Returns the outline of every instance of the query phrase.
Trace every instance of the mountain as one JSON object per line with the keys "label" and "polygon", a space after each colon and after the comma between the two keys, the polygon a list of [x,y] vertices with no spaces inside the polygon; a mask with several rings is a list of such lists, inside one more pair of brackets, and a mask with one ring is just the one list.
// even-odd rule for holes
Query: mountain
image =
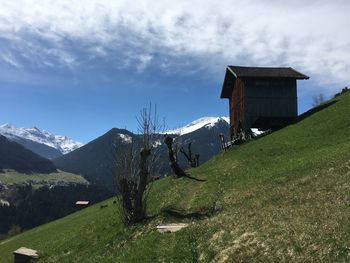
{"label": "mountain", "polygon": [[[212,158],[215,155],[219,153],[221,149],[220,146],[219,134],[224,134],[225,138],[228,138],[229,131],[229,127],[228,118],[224,117],[205,117],[198,119],[183,127],[172,130],[165,132],[168,134],[172,134],[175,136],[174,143],[177,143],[179,147],[183,147],[187,151],[188,145],[191,141],[191,149],[193,154],[199,154],[199,160],[200,164],[205,162]],[[178,152],[178,158],[179,164],[183,167],[188,167],[188,162],[184,155]],[[164,162],[168,168],[168,161],[167,158]],[[167,171],[171,172],[170,170]]]}
{"label": "mountain", "polygon": [[130,132],[124,129],[113,128],[105,134],[83,146],[73,151],[55,159],[53,161],[58,168],[65,171],[82,175],[91,182],[101,184],[110,189],[114,188],[113,172],[114,170],[114,160],[113,155],[116,147],[120,151],[129,144],[132,140],[137,138],[137,136]]}
{"label": "mountain", "polygon": [[21,145],[15,142],[9,140],[4,136],[0,135],[0,171],[7,169],[12,169],[24,173],[48,173],[55,172],[56,168],[53,163],[49,160],[42,157],[32,152]]}
{"label": "mountain", "polygon": [[[113,178],[113,165],[115,165],[113,155],[114,149],[116,149],[117,154],[122,152],[132,140],[136,141],[140,141],[140,136],[124,129],[120,129],[114,128],[105,134],[80,148],[65,155],[59,157],[53,160],[56,166],[60,169],[65,171],[82,175],[91,182],[100,183],[109,188],[114,187]],[[192,141],[192,150],[193,154],[200,154],[200,163],[205,162],[220,151],[219,133],[227,134],[229,130],[229,126],[225,118],[215,117],[206,117],[195,121],[179,129],[169,131],[165,132],[175,137],[175,141],[180,147],[182,146],[187,150],[188,143]],[[157,146],[157,150],[160,156],[158,163],[158,169],[161,175],[165,175],[171,173],[167,156],[167,149],[164,143],[160,141]],[[188,167],[188,161],[180,152],[178,155],[179,164],[184,168]]]}
{"label": "mountain", "polygon": [[6,137],[10,140],[18,143],[37,154],[41,156],[49,159],[53,159],[57,157],[70,152],[82,146],[83,144],[79,142],[73,140],[65,136],[59,135],[55,135],[47,131],[40,129],[36,127],[32,128],[18,128],[12,125],[8,124],[0,125],[0,134]]}
{"label": "mountain", "polygon": [[[196,169],[191,169],[191,176],[199,180],[188,178],[175,179],[168,177],[154,182],[148,195],[147,210],[148,219],[132,227],[123,225],[120,219],[120,212],[113,203],[114,198],[92,206],[61,219],[28,231],[0,243],[0,255],[2,262],[13,262],[13,251],[22,246],[27,246],[40,252],[40,261],[47,262],[307,262],[350,262],[349,246],[350,234],[349,216],[350,212],[349,191],[350,185],[350,93],[345,94],[302,115],[297,122],[279,130],[237,146],[230,148]],[[189,223],[186,228],[175,233],[158,233],[156,227],[161,224],[176,223]]]}
{"label": "mountain", "polygon": [[182,127],[173,130],[169,130],[164,133],[171,134],[173,134],[181,136],[195,131],[205,126],[208,130],[209,129],[215,126],[219,122],[225,122],[229,125],[229,118],[227,117],[202,117]]}

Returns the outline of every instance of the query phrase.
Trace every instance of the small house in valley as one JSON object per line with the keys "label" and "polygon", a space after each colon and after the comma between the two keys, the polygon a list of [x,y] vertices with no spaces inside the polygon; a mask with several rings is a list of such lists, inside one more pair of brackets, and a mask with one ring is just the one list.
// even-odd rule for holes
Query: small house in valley
{"label": "small house in valley", "polygon": [[87,206],[88,206],[90,202],[88,201],[82,200],[78,200],[78,202],[77,200],[75,204],[78,206],[82,206],[80,207]]}
{"label": "small house in valley", "polygon": [[229,99],[230,127],[232,140],[237,139],[251,134],[251,128],[257,128],[260,130],[265,130],[287,124],[297,117],[297,80],[309,79],[309,77],[289,67],[253,67],[227,66],[221,93],[221,98]]}

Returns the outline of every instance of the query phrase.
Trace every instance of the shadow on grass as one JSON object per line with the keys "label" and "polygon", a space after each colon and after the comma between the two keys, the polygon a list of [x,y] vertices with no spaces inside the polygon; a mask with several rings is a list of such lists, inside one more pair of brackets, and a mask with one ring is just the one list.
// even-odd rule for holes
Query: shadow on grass
{"label": "shadow on grass", "polygon": [[204,182],[207,180],[201,179],[199,179],[194,177],[187,173],[186,172],[186,176],[183,178],[188,178],[188,179],[200,182]]}
{"label": "shadow on grass", "polygon": [[197,211],[187,211],[174,208],[170,207],[166,207],[161,210],[160,214],[167,218],[186,219],[196,219],[194,220],[205,219],[210,217],[217,211],[213,208],[215,207],[204,208]]}

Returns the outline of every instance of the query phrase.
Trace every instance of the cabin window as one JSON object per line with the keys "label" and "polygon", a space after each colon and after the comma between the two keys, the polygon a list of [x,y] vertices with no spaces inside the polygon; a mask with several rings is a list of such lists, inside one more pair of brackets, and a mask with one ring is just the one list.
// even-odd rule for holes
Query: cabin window
{"label": "cabin window", "polygon": [[267,80],[259,80],[255,81],[255,83],[256,86],[268,87],[270,84],[271,83]]}

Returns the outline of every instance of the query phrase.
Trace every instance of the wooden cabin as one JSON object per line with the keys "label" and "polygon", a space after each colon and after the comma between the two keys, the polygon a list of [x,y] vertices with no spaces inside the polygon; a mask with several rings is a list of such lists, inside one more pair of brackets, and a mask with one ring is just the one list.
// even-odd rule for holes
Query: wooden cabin
{"label": "wooden cabin", "polygon": [[257,128],[260,130],[265,130],[287,124],[297,117],[297,79],[309,79],[309,77],[291,68],[280,68],[227,66],[221,93],[221,98],[225,98],[229,99],[231,139],[237,139],[245,136],[251,133],[251,128]]}

